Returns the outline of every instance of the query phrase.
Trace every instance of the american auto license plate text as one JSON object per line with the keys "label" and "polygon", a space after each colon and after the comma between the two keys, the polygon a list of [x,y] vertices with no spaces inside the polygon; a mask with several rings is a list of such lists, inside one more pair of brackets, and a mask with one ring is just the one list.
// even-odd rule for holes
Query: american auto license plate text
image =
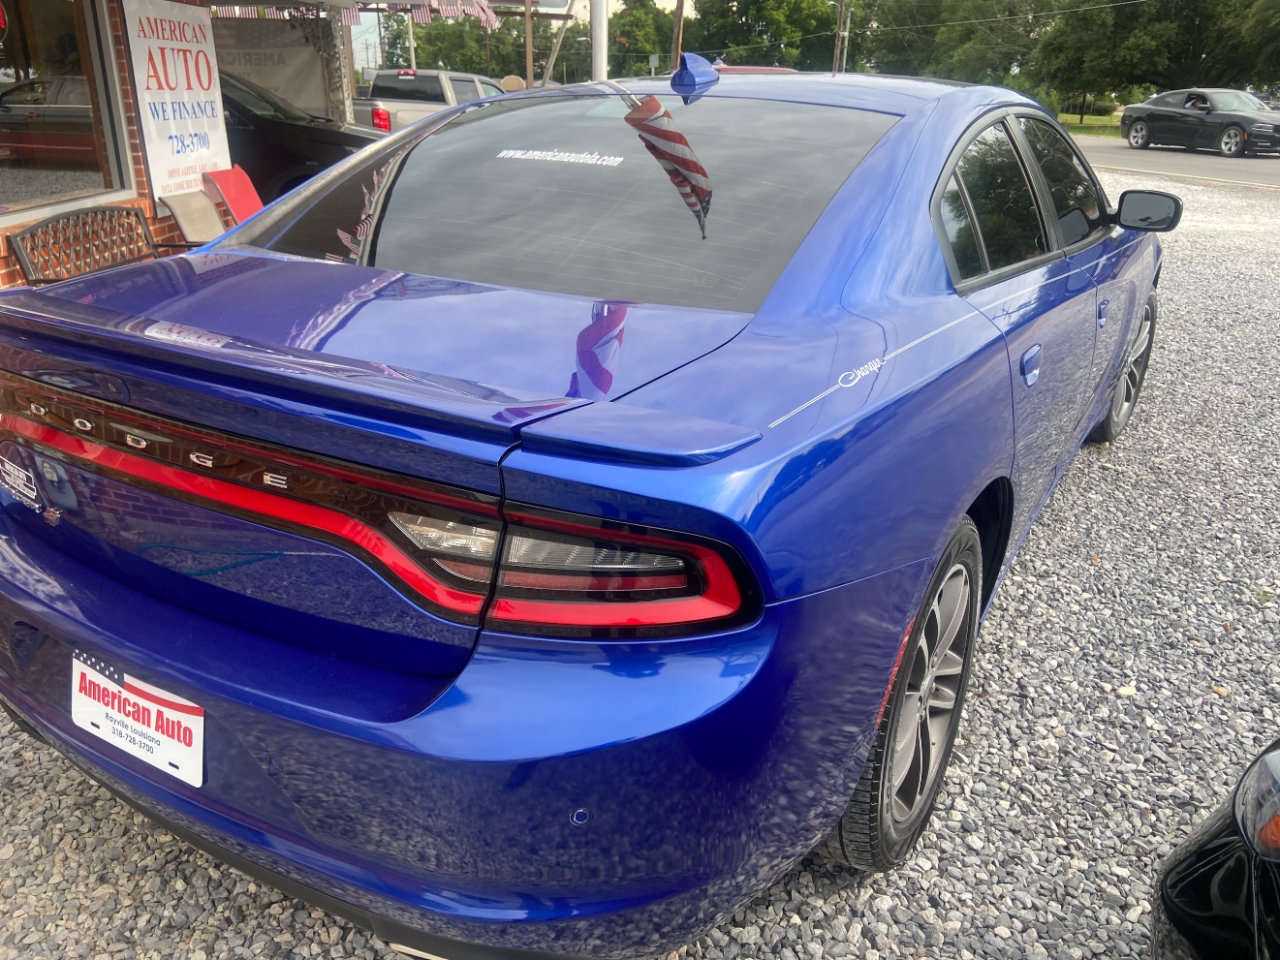
{"label": "american auto license plate text", "polygon": [[72,662],[71,692],[73,721],[77,726],[153,766],[194,786],[200,787],[203,781],[204,727],[204,710],[196,704],[132,677],[89,655],[77,652]]}

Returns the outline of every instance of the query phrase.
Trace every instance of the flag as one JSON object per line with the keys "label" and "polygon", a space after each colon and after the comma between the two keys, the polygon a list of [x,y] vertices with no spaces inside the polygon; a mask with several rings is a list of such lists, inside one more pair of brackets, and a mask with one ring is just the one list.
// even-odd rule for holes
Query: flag
{"label": "flag", "polygon": [[606,399],[613,385],[613,374],[622,342],[627,311],[630,303],[614,301],[599,301],[592,305],[592,322],[578,334],[576,344],[576,370],[571,376],[567,397],[585,398],[595,401]]}
{"label": "flag", "polygon": [[654,94],[639,99],[624,118],[637,132],[649,153],[659,162],[697,221],[704,240],[706,237],[706,219],[709,214],[712,192],[709,176],[684,136],[676,127],[673,119]]}

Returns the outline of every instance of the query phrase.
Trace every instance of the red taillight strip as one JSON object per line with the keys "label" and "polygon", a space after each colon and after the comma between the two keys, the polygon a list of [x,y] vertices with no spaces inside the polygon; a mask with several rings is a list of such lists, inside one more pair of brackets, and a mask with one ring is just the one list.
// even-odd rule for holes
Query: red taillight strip
{"label": "red taillight strip", "polygon": [[268,462],[273,466],[285,466],[314,473],[347,483],[353,483],[422,502],[442,505],[485,517],[497,517],[497,508],[493,504],[452,494],[432,486],[425,489],[372,473],[350,471],[340,464],[316,458],[303,458],[280,449],[268,449],[224,435],[213,435],[172,422],[80,403],[52,394],[45,396],[15,385],[21,399],[36,396],[41,401],[58,403],[84,410],[91,415],[106,417],[111,426],[155,431],[166,436],[215,445],[218,450],[237,453],[255,460]]}
{"label": "red taillight strip", "polygon": [[605,530],[511,511],[507,518],[523,526],[546,529],[618,543],[639,545],[693,557],[701,567],[707,586],[699,596],[664,599],[614,602],[541,600],[503,596],[501,578],[486,621],[490,623],[557,625],[609,628],[680,625],[730,618],[742,610],[743,599],[732,571],[719,553],[702,545],[631,532]]}
{"label": "red taillight strip", "polygon": [[78,459],[153,484],[191,496],[331,535],[352,544],[376,559],[411,588],[433,603],[460,614],[478,616],[485,596],[457,590],[431,577],[385,535],[352,517],[324,508],[236,485],[217,478],[192,473],[164,463],[148,460],[83,439],[9,413],[0,414],[0,427]]}
{"label": "red taillight strip", "polygon": [[740,604],[723,602],[708,592],[696,597],[649,601],[608,603],[539,601],[496,597],[487,620],[491,625],[537,624],[608,628],[679,625],[726,618],[738,612]]}

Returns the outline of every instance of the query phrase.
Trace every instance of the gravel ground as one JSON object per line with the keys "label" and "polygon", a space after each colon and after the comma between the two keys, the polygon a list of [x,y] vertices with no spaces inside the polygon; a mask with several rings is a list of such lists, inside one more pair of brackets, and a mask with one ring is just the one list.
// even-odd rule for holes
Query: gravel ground
{"label": "gravel ground", "polygon": [[[1145,954],[1155,866],[1226,794],[1243,764],[1280,732],[1280,670],[1276,659],[1280,450],[1277,392],[1280,309],[1280,191],[1103,173],[1110,192],[1142,185],[1171,190],[1188,204],[1181,228],[1168,238],[1156,351],[1139,410],[1119,443],[1082,451],[1030,534],[984,626],[966,718],[935,821],[912,861],[892,874],[860,877],[815,854],[707,936],[671,956],[692,958],[929,957],[1125,957]],[[176,840],[111,797],[55,754],[0,722],[0,897],[0,960],[75,957],[204,960],[245,956],[392,958],[387,946],[345,923],[260,885]]]}

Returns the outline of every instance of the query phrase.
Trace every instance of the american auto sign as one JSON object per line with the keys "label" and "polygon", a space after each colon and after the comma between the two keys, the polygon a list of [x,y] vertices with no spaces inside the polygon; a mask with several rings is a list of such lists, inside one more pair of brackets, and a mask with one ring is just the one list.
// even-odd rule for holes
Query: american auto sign
{"label": "american auto sign", "polygon": [[230,163],[209,10],[166,0],[122,0],[145,150],[154,193],[159,197],[201,189],[203,172],[230,168]]}

